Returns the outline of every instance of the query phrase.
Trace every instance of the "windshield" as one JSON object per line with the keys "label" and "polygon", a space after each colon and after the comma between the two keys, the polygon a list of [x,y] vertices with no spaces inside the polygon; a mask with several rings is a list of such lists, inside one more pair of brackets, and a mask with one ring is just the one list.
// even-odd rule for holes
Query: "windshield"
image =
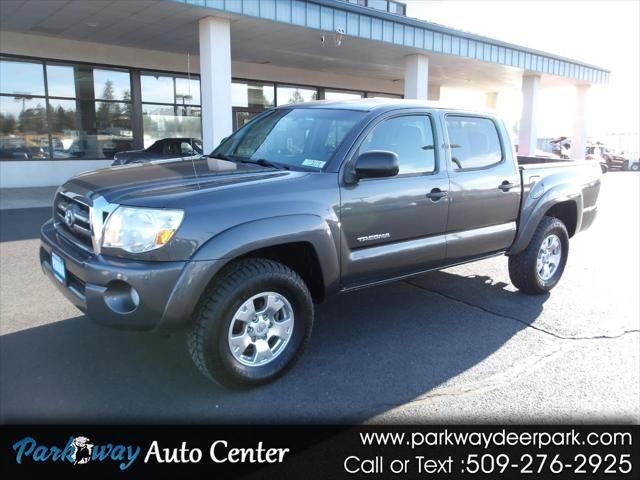
{"label": "windshield", "polygon": [[325,166],[351,129],[366,113],[347,110],[307,108],[296,108],[292,109],[277,109],[248,124],[226,140],[211,155],[219,155],[242,161],[264,161],[294,169],[311,170],[320,170]]}

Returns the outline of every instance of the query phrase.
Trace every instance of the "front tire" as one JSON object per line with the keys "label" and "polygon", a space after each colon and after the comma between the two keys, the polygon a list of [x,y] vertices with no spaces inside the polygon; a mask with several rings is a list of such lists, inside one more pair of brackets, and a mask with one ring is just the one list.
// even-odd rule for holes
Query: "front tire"
{"label": "front tire", "polygon": [[249,387],[269,382],[284,373],[295,362],[311,334],[314,313],[312,300],[308,288],[298,274],[284,265],[268,259],[254,258],[237,261],[228,266],[204,293],[187,336],[188,347],[195,364],[204,375],[217,382],[230,387]]}
{"label": "front tire", "polygon": [[543,294],[551,290],[559,281],[563,273],[568,256],[569,248],[569,237],[566,227],[563,222],[556,218],[545,216],[538,226],[528,246],[523,252],[509,257],[509,275],[514,286],[524,293],[533,294]]}

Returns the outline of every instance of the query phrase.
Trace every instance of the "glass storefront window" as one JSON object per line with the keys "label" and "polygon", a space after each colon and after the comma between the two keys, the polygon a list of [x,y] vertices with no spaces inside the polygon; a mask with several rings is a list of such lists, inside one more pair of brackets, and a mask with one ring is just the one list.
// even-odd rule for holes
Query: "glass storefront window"
{"label": "glass storefront window", "polygon": [[387,98],[402,99],[403,97],[402,95],[396,94],[378,93],[374,93],[368,92],[366,96],[368,98]]}
{"label": "glass storefront window", "polygon": [[180,138],[180,137],[201,139],[201,111],[199,107],[190,107],[143,104],[144,145],[146,149],[156,141],[165,138]]}
{"label": "glass storefront window", "polygon": [[0,59],[0,93],[13,94],[17,94],[29,96],[45,96],[44,79],[44,72],[42,63],[32,63],[24,61],[19,61],[4,59]]}
{"label": "glass storefront window", "polygon": [[[117,151],[133,149],[135,145],[149,146],[156,140],[171,137],[201,139],[200,81],[198,77],[191,78],[186,74],[174,74],[140,71],[140,102],[142,118],[133,119],[134,106],[131,96],[133,72],[139,71],[115,67],[99,67],[90,64],[16,58],[0,55],[0,158],[4,160],[63,159],[110,159]],[[319,92],[318,88],[251,80],[232,80],[233,123],[235,128],[242,126],[265,110],[275,106],[317,100]],[[361,98],[364,92],[325,89],[325,99]],[[340,141],[344,128],[337,124],[327,140],[332,145]],[[133,130],[139,121],[142,126],[141,136],[134,145]],[[368,94],[366,96],[401,97],[389,94]]]}
{"label": "glass storefront window", "polygon": [[200,105],[200,83],[199,79],[175,77],[175,103],[181,105]]}
{"label": "glass storefront window", "polygon": [[247,108],[261,110],[274,107],[274,88],[273,84],[266,84],[258,82],[233,82],[232,87],[232,107]]}
{"label": "glass storefront window", "polygon": [[364,93],[360,92],[354,92],[335,90],[331,90],[327,89],[325,92],[325,99],[330,100],[343,100],[363,98]]}
{"label": "glass storefront window", "polygon": [[54,159],[75,159],[79,158],[102,159],[111,159],[117,151],[129,150],[133,149],[133,136],[131,124],[131,103],[99,102],[76,100],[66,100],[50,99],[49,104],[51,124],[52,155]]}
{"label": "glass storefront window", "polygon": [[47,83],[49,96],[60,97],[68,97],[72,98],[76,97],[74,67],[70,66],[56,65],[47,65]]}
{"label": "glass storefront window", "polygon": [[76,100],[50,100],[49,104],[51,124],[51,131],[53,152],[52,153],[53,157],[57,159],[63,159],[76,158],[73,153],[74,150],[78,150],[77,146],[80,138],[80,130],[78,126]]}
{"label": "glass storefront window", "polygon": [[185,105],[200,105],[200,89],[199,80],[152,73],[145,73],[141,75],[141,83],[142,101],[152,103],[161,103]]}
{"label": "glass storefront window", "polygon": [[277,88],[277,101],[278,105],[294,104],[299,103],[317,100],[318,96],[317,89],[304,87],[286,86],[279,86]]}
{"label": "glass storefront window", "polygon": [[123,100],[128,101],[131,97],[131,88],[129,72],[127,71],[102,69],[94,68],[93,72],[94,98],[102,100]]}
{"label": "glass storefront window", "polygon": [[144,74],[140,75],[141,83],[142,102],[168,103],[174,103],[174,90],[173,77],[160,75],[148,74]]}
{"label": "glass storefront window", "polygon": [[369,7],[380,10],[387,11],[387,0],[368,0],[367,5]]}
{"label": "glass storefront window", "polygon": [[102,158],[111,159],[116,152],[133,149],[133,135],[131,121],[131,103],[105,102],[95,102],[92,111],[90,106],[92,102],[80,102],[81,108],[89,110],[81,112],[81,117],[86,115],[90,118],[95,110],[95,129],[91,128],[81,131],[79,146],[79,150],[73,153],[84,158]]}
{"label": "glass storefront window", "polygon": [[141,74],[142,111],[143,119],[143,142],[145,149],[156,141],[165,138],[201,138],[200,83],[199,79],[148,72]]}
{"label": "glass storefront window", "polygon": [[0,96],[0,158],[11,160],[42,160],[47,159],[49,146],[48,135],[48,129],[45,98],[30,98],[23,96]]}

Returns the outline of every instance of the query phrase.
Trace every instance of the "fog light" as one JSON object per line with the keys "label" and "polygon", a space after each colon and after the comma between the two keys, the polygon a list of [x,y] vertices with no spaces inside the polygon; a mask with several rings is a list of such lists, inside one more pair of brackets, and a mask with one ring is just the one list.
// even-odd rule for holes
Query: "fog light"
{"label": "fog light", "polygon": [[113,311],[120,314],[125,314],[133,312],[138,307],[140,300],[137,290],[124,281],[117,280],[109,283],[104,294],[104,300],[106,305]]}

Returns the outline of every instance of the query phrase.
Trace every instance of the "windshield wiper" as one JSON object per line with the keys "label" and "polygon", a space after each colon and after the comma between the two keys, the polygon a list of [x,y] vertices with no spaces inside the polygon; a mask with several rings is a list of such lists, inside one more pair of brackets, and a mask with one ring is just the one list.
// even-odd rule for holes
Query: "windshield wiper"
{"label": "windshield wiper", "polygon": [[262,166],[275,168],[281,170],[289,170],[290,168],[286,165],[274,162],[264,159],[239,159],[237,160],[243,163],[247,163],[256,164]]}
{"label": "windshield wiper", "polygon": [[275,168],[279,170],[289,170],[290,168],[286,165],[274,162],[264,159],[253,159],[237,157],[236,156],[223,154],[217,153],[219,154],[211,154],[207,157],[220,159],[235,162],[254,164],[266,167],[270,167]]}

